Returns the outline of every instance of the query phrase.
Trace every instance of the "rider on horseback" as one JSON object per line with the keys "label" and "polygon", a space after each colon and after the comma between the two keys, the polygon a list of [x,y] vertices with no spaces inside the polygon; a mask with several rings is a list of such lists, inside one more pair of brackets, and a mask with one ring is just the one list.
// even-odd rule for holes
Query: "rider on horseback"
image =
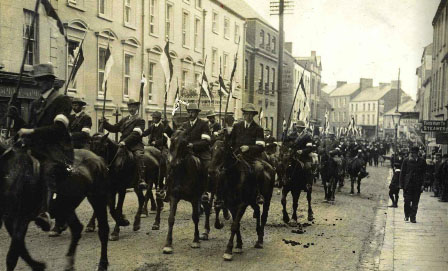
{"label": "rider on horseback", "polygon": [[83,111],[83,108],[86,104],[86,102],[79,98],[73,98],[72,103],[72,109],[74,114],[70,115],[69,119],[70,121],[68,129],[72,138],[72,143],[73,141],[74,148],[84,148],[88,145],[90,137],[90,133],[92,124],[92,120],[90,116]]}
{"label": "rider on horseback", "polygon": [[29,143],[32,154],[39,160],[41,167],[41,176],[47,187],[44,193],[42,205],[42,213],[35,218],[35,224],[45,231],[51,230],[51,221],[48,213],[51,196],[51,192],[56,192],[60,183],[65,181],[68,175],[68,168],[72,165],[74,158],[73,148],[68,130],[69,120],[68,118],[72,109],[70,97],[59,94],[58,89],[54,88],[54,84],[55,78],[53,64],[39,64],[34,66],[32,75],[42,95],[36,100],[31,103],[28,122],[23,121],[17,114],[17,110],[11,115],[14,109],[10,110],[9,114],[14,120],[14,129],[18,131],[17,135],[23,138]]}
{"label": "rider on horseback", "polygon": [[108,123],[107,119],[101,119],[100,121],[105,129],[111,132],[116,133],[120,132],[122,134],[119,143],[120,146],[126,146],[133,154],[136,161],[138,177],[139,177],[139,188],[143,189],[147,187],[145,180],[145,167],[143,158],[144,154],[144,146],[142,142],[142,136],[145,125],[145,121],[137,114],[140,102],[133,99],[129,99],[127,103],[130,115],[123,118],[117,123],[113,125]]}
{"label": "rider on horseback", "polygon": [[217,123],[215,118],[216,114],[216,113],[211,110],[207,112],[206,116],[208,120],[209,130],[210,128],[210,134],[212,139],[211,142],[211,144],[212,146],[215,141],[217,136],[218,136],[219,132],[221,129],[221,125],[218,123]]}

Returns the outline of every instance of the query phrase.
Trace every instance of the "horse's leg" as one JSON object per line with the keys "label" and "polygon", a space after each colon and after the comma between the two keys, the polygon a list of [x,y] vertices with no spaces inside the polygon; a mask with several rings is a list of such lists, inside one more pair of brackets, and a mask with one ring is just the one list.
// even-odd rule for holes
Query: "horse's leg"
{"label": "horse's leg", "polygon": [[177,207],[179,200],[171,196],[170,203],[170,212],[168,220],[168,231],[164,248],[163,249],[163,253],[165,254],[169,254],[173,253],[172,243],[172,239],[173,227],[175,222],[175,218]]}
{"label": "horse's leg", "polygon": [[[265,197],[265,201],[263,205],[263,210],[261,216],[261,233],[258,237],[258,240],[255,246],[255,248],[263,248],[264,236],[264,231],[265,225],[266,225],[270,207],[271,199],[271,197]],[[238,243],[238,238],[237,241]]]}
{"label": "horse's leg", "polygon": [[228,209],[226,209],[228,208],[224,206],[222,210],[223,211],[223,215],[225,220],[229,220],[230,218],[230,214]]}
{"label": "horse's leg", "polygon": [[32,259],[25,245],[25,238],[28,227],[29,222],[23,219],[18,219],[15,221],[5,221],[5,226],[8,232],[11,237],[11,241],[9,249],[7,255],[6,265],[7,267],[7,271],[10,271],[14,270],[17,264],[19,256],[30,266],[32,270],[37,271],[45,270],[46,264],[42,262],[36,261]]}
{"label": "horse's leg", "polygon": [[163,206],[163,199],[156,197],[157,205],[156,204],[157,209],[154,224],[153,222],[152,230],[159,230],[160,226],[160,219],[161,213]]}
{"label": "horse's leg", "polygon": [[242,251],[243,243],[241,234],[240,229],[236,232],[237,239],[236,244],[235,250],[234,248],[233,253],[240,254],[244,251]]}
{"label": "horse's leg", "polygon": [[293,191],[291,192],[292,198],[292,206],[293,208],[292,221],[290,221],[289,225],[292,227],[296,227],[298,222],[297,211],[298,207],[298,203],[300,195],[300,190],[298,191]]}
{"label": "horse's leg", "polygon": [[331,198],[333,202],[335,199],[335,194],[338,181],[338,177],[334,177],[336,178],[333,178],[332,190],[332,194]]}
{"label": "horse's leg", "polygon": [[327,178],[324,178],[326,179],[322,181],[324,189],[325,196],[325,200],[328,200],[328,191],[327,182]]}
{"label": "horse's leg", "polygon": [[312,196],[311,198],[312,192],[312,188],[311,186],[308,190],[307,188],[307,193],[308,209],[308,221],[312,221],[314,219],[313,215],[313,211],[311,206],[311,202]]}
{"label": "horse's leg", "polygon": [[262,235],[261,226],[261,221],[260,206],[257,204],[253,205],[250,206],[254,209],[254,215],[256,219],[256,230],[258,238],[258,239],[254,247],[257,248],[262,248],[262,244],[263,243],[259,244],[260,238],[261,236],[261,240],[263,239],[261,235]]}
{"label": "horse's leg", "polygon": [[[190,248],[198,248],[200,247],[199,238],[199,216],[200,200],[195,201],[194,199],[192,203],[191,201],[192,209],[192,219],[194,223],[194,237],[193,241],[190,246],[192,247]],[[207,233],[207,237],[208,239],[208,235]]]}
{"label": "horse's leg", "polygon": [[[217,229],[222,229],[224,226],[224,224],[220,222],[219,214],[221,210],[221,208],[215,206],[215,220],[214,227]],[[223,211],[224,213],[224,210]]]}
{"label": "horse's leg", "polygon": [[[148,189],[146,194],[149,195],[149,199],[151,204],[151,208],[150,209],[151,213],[155,213],[155,212],[157,209],[157,205],[152,190],[154,183],[152,180],[150,186]],[[146,199],[146,207],[148,202]]]}
{"label": "horse's leg", "polygon": [[351,185],[351,189],[350,194],[354,194],[354,186],[355,178],[352,176],[350,176]]}
{"label": "horse's leg", "polygon": [[92,215],[85,229],[85,232],[94,232],[95,230],[95,223],[96,215],[94,211],[93,211]]}
{"label": "horse's leg", "polygon": [[70,229],[71,233],[71,241],[69,247],[69,249],[66,255],[66,266],[64,270],[74,270],[75,258],[76,249],[79,241],[81,237],[81,233],[83,228],[83,226],[76,215],[75,211],[70,209],[69,214],[67,219],[67,223]]}
{"label": "horse's leg", "polygon": [[290,218],[289,217],[287,210],[286,203],[287,205],[287,195],[289,191],[286,187],[286,184],[282,189],[282,193],[281,202],[282,206],[283,220],[285,223],[289,223]]}
{"label": "horse's leg", "polygon": [[110,241],[117,241],[119,240],[120,226],[126,226],[130,225],[128,220],[124,218],[122,211],[126,190],[127,189],[122,189],[122,190],[118,192],[118,200],[117,205],[115,209],[115,214],[117,218],[117,222],[115,225],[114,229],[109,238]]}
{"label": "horse's leg", "polygon": [[224,260],[228,261],[232,260],[232,253],[234,241],[235,234],[240,230],[240,222],[242,218],[247,207],[248,206],[244,204],[237,207],[231,228],[231,235],[229,240],[227,246],[226,250],[223,256]]}
{"label": "horse's leg", "polygon": [[360,192],[361,178],[359,177],[357,177],[357,193],[360,194]]}
{"label": "horse's leg", "polygon": [[150,196],[150,192],[152,195],[152,191],[151,189],[153,188],[149,187],[148,188],[144,196],[144,201],[142,209],[142,216],[148,217],[149,216],[148,213],[148,209],[147,207]]}
{"label": "horse's leg", "polygon": [[90,202],[98,219],[98,234],[101,244],[101,256],[98,268],[99,271],[107,270],[108,266],[108,259],[107,250],[108,244],[109,226],[107,218],[107,198],[96,198],[98,199],[89,198],[89,202]]}
{"label": "horse's leg", "polygon": [[205,223],[204,228],[205,232],[203,232],[200,239],[203,240],[208,240],[208,238],[210,231],[210,218],[211,208],[213,200],[213,195],[214,197],[213,193],[209,201],[202,202],[203,208],[204,206],[205,218]]}
{"label": "horse's leg", "polygon": [[[137,188],[134,189],[138,199],[138,209],[134,218],[134,220],[133,231],[137,231],[140,230],[141,224],[141,217],[142,209],[145,199],[145,198],[141,189]],[[149,191],[151,191],[150,189]]]}

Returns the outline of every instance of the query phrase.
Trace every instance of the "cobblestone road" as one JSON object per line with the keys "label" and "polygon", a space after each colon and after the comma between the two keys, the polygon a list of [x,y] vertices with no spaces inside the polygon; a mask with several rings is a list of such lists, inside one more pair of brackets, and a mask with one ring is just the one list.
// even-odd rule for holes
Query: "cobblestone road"
{"label": "cobblestone road", "polygon": [[[382,243],[385,222],[383,209],[387,203],[387,191],[389,172],[389,167],[369,168],[370,177],[363,180],[360,195],[350,196],[348,179],[342,191],[336,194],[336,200],[334,204],[323,203],[323,189],[319,182],[315,184],[312,201],[315,217],[314,223],[305,228],[306,232],[302,234],[291,233],[291,229],[282,222],[280,195],[274,196],[265,233],[265,245],[263,250],[253,248],[256,239],[255,222],[251,217],[252,211],[247,212],[242,222],[242,232],[244,245],[243,254],[234,256],[233,262],[223,262],[222,257],[229,235],[229,220],[222,230],[212,229],[209,241],[202,241],[200,249],[191,249],[189,245],[193,236],[193,224],[191,220],[191,206],[183,201],[178,209],[174,231],[174,255],[163,255],[162,251],[167,229],[167,209],[162,214],[161,230],[155,232],[150,229],[155,215],[142,219],[142,229],[138,232],[133,232],[132,227],[122,228],[120,241],[109,243],[109,252],[110,270],[124,271],[141,270],[255,270],[374,270],[378,268],[379,248]],[[26,241],[31,254],[37,259],[47,261],[48,270],[61,270],[64,265],[64,256],[69,244],[70,235],[67,231],[57,238],[50,238],[31,224]],[[94,270],[99,258],[99,242],[96,233],[84,233],[79,245],[76,264],[77,270]],[[0,232],[0,270],[5,270],[5,259],[10,240],[3,228]],[[127,193],[124,212],[128,218],[133,218],[136,210],[136,198],[134,193]],[[82,222],[86,224],[92,208],[85,202],[76,210]],[[300,222],[305,223],[306,197],[302,194],[299,204]],[[28,270],[23,261],[19,261],[17,270]],[[288,205],[291,210],[291,198],[288,198]],[[287,244],[284,240],[297,242]],[[201,216],[201,227],[204,222]],[[309,243],[309,248],[303,247]]]}

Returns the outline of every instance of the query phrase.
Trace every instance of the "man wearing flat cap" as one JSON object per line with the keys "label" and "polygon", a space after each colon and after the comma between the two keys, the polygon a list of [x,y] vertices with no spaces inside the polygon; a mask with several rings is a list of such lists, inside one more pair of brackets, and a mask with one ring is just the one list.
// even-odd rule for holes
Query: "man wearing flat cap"
{"label": "man wearing flat cap", "polygon": [[33,66],[33,70],[32,75],[41,93],[40,97],[31,103],[28,121],[21,120],[19,116],[15,115],[11,116],[14,120],[14,129],[18,130],[17,135],[25,140],[29,143],[33,156],[39,160],[41,165],[41,175],[48,189],[44,192],[42,211],[35,220],[36,224],[45,231],[51,230],[51,221],[48,213],[50,201],[52,197],[52,192],[57,192],[58,184],[68,177],[68,168],[73,162],[74,158],[74,154],[70,136],[68,131],[69,121],[69,116],[72,108],[70,98],[61,94],[54,87],[55,78],[53,64],[39,64]]}
{"label": "man wearing flat cap", "polygon": [[412,147],[410,156],[404,159],[401,169],[400,176],[399,180],[400,186],[403,190],[404,201],[404,205],[405,221],[411,220],[412,223],[416,223],[416,217],[420,196],[424,189],[423,182],[426,170],[426,164],[425,160],[418,155],[419,151],[419,147]]}
{"label": "man wearing flat cap", "polygon": [[206,116],[208,120],[208,125],[210,130],[210,134],[212,138],[211,144],[213,144],[215,140],[216,136],[218,136],[218,132],[221,130],[221,126],[220,124],[216,122],[216,113],[213,111],[211,110],[207,112]]}
{"label": "man wearing flat cap", "polygon": [[148,129],[144,131],[142,137],[148,137],[148,145],[153,146],[162,151],[166,147],[167,141],[167,136],[168,138],[172,135],[172,130],[169,126],[167,122],[161,120],[162,116],[161,112],[157,111],[152,113],[152,122]]}
{"label": "man wearing flat cap", "polygon": [[74,114],[70,115],[69,120],[69,131],[71,135],[74,148],[86,148],[89,142],[92,123],[91,117],[85,113],[83,109],[86,104],[86,102],[81,99],[77,97],[72,99],[72,109]]}
{"label": "man wearing flat cap", "polygon": [[100,121],[105,129],[111,132],[116,133],[121,132],[121,137],[119,141],[119,146],[126,146],[134,155],[136,162],[138,170],[139,184],[139,188],[143,189],[147,187],[145,180],[145,168],[143,156],[144,154],[144,146],[142,141],[142,137],[145,126],[145,122],[138,114],[138,109],[140,105],[140,102],[133,99],[129,99],[127,103],[128,108],[130,115],[123,118],[117,123],[113,125],[108,123],[109,122],[105,119],[100,120]]}

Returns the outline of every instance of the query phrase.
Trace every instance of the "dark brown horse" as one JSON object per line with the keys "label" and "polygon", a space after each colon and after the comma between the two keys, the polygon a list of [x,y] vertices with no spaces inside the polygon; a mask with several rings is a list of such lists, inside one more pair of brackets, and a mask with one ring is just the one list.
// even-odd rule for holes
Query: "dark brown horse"
{"label": "dark brown horse", "polygon": [[[232,260],[232,253],[242,253],[242,247],[243,245],[240,228],[240,223],[248,206],[252,207],[254,211],[253,215],[256,220],[256,227],[258,238],[254,248],[263,248],[264,230],[267,221],[274,185],[274,179],[275,173],[272,168],[266,167],[266,171],[260,193],[264,196],[264,201],[262,215],[260,208],[256,202],[257,192],[257,181],[254,174],[251,173],[250,165],[240,156],[234,154],[226,139],[225,141],[216,141],[213,147],[212,165],[219,165],[219,168],[213,169],[218,172],[217,177],[218,177],[219,187],[218,193],[223,196],[225,206],[227,207],[232,215],[233,220],[231,228],[231,235],[225,252],[223,256],[224,260]],[[235,251],[233,250],[235,234],[237,238]]]}
{"label": "dark brown horse", "polygon": [[[45,263],[34,260],[30,255],[25,245],[25,238],[29,223],[34,219],[40,210],[45,192],[47,188],[43,181],[42,172],[38,161],[30,155],[26,147],[21,146],[19,142],[15,144],[19,144],[5,152],[1,150],[2,155],[0,159],[0,217],[12,239],[7,256],[7,271],[14,270],[20,257],[34,270],[45,270]],[[97,215],[99,223],[99,236],[101,243],[101,255],[98,270],[107,270],[108,266],[107,248],[108,242],[109,226],[107,221],[108,183],[106,166],[102,159],[91,152],[86,150],[75,150],[75,159],[68,178],[58,184],[57,198],[52,201],[52,215],[63,223],[67,223],[71,231],[72,236],[69,249],[66,255],[67,259],[65,270],[74,270],[74,265],[76,249],[81,236],[83,226],[76,215],[75,210],[86,196]]]}
{"label": "dark brown horse", "polygon": [[[203,172],[199,158],[195,157],[188,145],[187,136],[183,130],[178,130],[171,136],[171,147],[170,145],[171,160],[168,167],[168,176],[167,183],[169,192],[170,208],[170,212],[168,220],[168,231],[166,241],[163,250],[164,255],[173,253],[172,240],[173,229],[175,221],[177,206],[180,200],[184,200],[190,202],[192,206],[192,217],[195,227],[193,242],[191,244],[192,248],[200,248],[200,239],[198,226],[199,222],[199,212],[201,201],[201,196],[205,189],[207,172]],[[210,207],[205,205],[206,226],[205,227],[208,236],[209,227],[208,223],[210,212]]]}
{"label": "dark brown horse", "polygon": [[[108,138],[108,134],[96,134],[92,137],[91,144],[91,150],[98,155],[104,158],[109,168],[108,175],[111,185],[111,193],[114,195],[111,200],[111,204],[115,206],[117,222],[109,239],[113,241],[119,240],[120,226],[127,226],[131,223],[123,216],[122,210],[127,188],[133,188],[138,198],[138,208],[134,219],[133,228],[134,232],[140,230],[142,208],[144,203],[144,196],[142,190],[138,188],[138,181],[137,166],[131,152],[124,146],[121,147],[112,140]],[[145,165],[145,171],[150,175],[150,171],[158,171],[158,162],[154,157],[150,156],[145,153],[144,157]],[[95,224],[95,213],[94,213],[88,224],[89,229],[93,229]],[[118,194],[118,201],[116,202],[115,194]]]}
{"label": "dark brown horse", "polygon": [[[283,221],[291,226],[297,226],[297,211],[299,198],[302,191],[307,192],[308,210],[308,221],[312,221],[314,219],[311,205],[311,201],[313,178],[313,174],[311,169],[311,165],[306,164],[312,162],[302,162],[296,152],[284,148],[285,153],[282,154],[286,162],[282,180],[283,184],[281,203],[282,205]],[[290,191],[293,199],[293,206],[292,223],[290,220],[286,207],[287,202],[286,199]]]}
{"label": "dark brown horse", "polygon": [[361,182],[362,179],[368,176],[368,174],[366,171],[366,164],[364,160],[362,158],[354,157],[348,162],[347,167],[347,171],[350,177],[351,183],[351,190],[350,194],[354,194],[354,185],[356,181],[357,183],[357,193],[360,194],[360,190]]}

